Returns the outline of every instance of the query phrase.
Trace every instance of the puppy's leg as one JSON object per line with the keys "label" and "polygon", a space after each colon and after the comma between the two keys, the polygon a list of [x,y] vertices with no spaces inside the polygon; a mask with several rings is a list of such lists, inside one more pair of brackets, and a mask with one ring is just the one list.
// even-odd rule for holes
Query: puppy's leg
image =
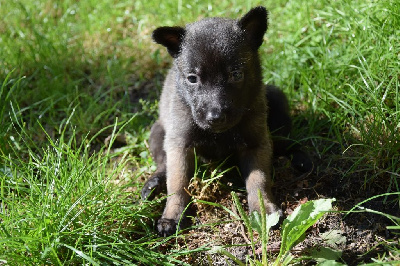
{"label": "puppy's leg", "polygon": [[310,172],[314,166],[308,154],[303,151],[301,145],[290,139],[289,138],[292,126],[292,122],[289,110],[289,105],[285,94],[278,88],[271,85],[267,85],[267,94],[266,95],[269,107],[268,124],[269,129],[272,135],[273,143],[273,151],[275,156],[285,156],[290,159],[294,168],[302,172]]}
{"label": "puppy's leg", "polygon": [[144,185],[142,189],[141,194],[142,199],[146,199],[151,200],[157,195],[166,190],[166,154],[163,147],[165,135],[164,127],[157,120],[152,127],[149,141],[151,154],[157,166],[157,170],[155,172],[147,181]]}
{"label": "puppy's leg", "polygon": [[239,154],[239,163],[242,176],[245,178],[246,188],[248,195],[249,212],[256,211],[260,211],[260,206],[258,198],[258,190],[260,190],[263,198],[267,213],[277,212],[282,216],[282,211],[274,202],[274,198],[271,189],[272,185],[271,174],[271,165],[272,153],[270,141],[267,139],[264,143],[257,147],[243,151]]}
{"label": "puppy's leg", "polygon": [[177,229],[178,224],[185,208],[189,202],[189,196],[185,190],[185,187],[187,190],[189,183],[189,178],[193,175],[194,167],[194,153],[192,149],[173,146],[165,145],[167,153],[166,163],[167,171],[167,192],[169,196],[167,199],[166,206],[162,216],[157,225],[158,233],[162,236],[167,236],[173,234]]}

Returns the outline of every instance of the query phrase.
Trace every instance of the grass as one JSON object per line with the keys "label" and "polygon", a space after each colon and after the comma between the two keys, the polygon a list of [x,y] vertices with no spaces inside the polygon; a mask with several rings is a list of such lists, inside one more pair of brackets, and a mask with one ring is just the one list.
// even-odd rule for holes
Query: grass
{"label": "grass", "polygon": [[[248,1],[244,3],[233,1],[162,1],[80,1],[72,0],[60,1],[20,0],[0,2],[0,110],[0,222],[0,263],[14,264],[119,263],[183,263],[193,252],[210,248],[206,247],[192,250],[174,245],[170,246],[154,235],[153,223],[161,212],[161,201],[140,203],[139,193],[143,180],[155,169],[146,145],[151,123],[157,116],[157,100],[170,60],[165,50],[151,42],[151,33],[157,26],[183,24],[208,16],[239,17],[252,7],[263,3],[270,11],[270,26],[261,50],[265,81],[281,86],[289,97],[295,118],[294,136],[308,147],[312,155],[328,164],[335,161],[341,162],[335,169],[343,181],[362,175],[366,191],[377,184],[381,191],[398,195],[386,199],[399,208],[400,144],[400,5],[396,0],[368,1]],[[118,137],[112,148],[104,143],[107,138],[115,139],[118,134],[125,137],[121,148],[116,149]],[[325,166],[317,165],[318,172]],[[386,257],[383,252],[377,258]]]}

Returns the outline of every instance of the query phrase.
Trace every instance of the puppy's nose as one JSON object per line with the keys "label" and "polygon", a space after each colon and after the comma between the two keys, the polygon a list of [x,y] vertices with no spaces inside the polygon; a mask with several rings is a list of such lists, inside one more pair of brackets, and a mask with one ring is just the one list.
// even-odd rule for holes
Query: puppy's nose
{"label": "puppy's nose", "polygon": [[224,122],[226,118],[226,116],[222,110],[218,108],[213,108],[207,112],[206,118],[207,122],[211,125],[212,124],[219,124]]}

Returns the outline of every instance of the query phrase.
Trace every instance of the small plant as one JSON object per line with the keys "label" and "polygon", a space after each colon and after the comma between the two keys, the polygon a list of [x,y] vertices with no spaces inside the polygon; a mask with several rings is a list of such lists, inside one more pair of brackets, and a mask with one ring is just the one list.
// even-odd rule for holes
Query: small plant
{"label": "small plant", "polygon": [[[283,222],[281,232],[281,242],[279,254],[272,265],[288,265],[296,259],[291,253],[292,248],[297,244],[304,240],[306,230],[317,222],[326,212],[330,211],[332,207],[332,203],[336,199],[320,199],[307,202],[297,207]],[[251,243],[253,254],[253,258],[247,258],[250,265],[268,265],[268,252],[267,248],[270,229],[278,224],[279,220],[279,215],[275,213],[267,215],[260,192],[259,197],[261,208],[261,214],[257,212],[252,212],[249,217],[243,209],[236,193],[232,192],[232,196],[236,207],[247,229],[247,233]],[[301,259],[317,259],[321,262],[332,263],[338,264],[334,261],[340,257],[340,253],[329,249],[322,249],[318,252],[311,253],[311,256],[299,258]],[[253,230],[257,231],[261,237],[262,253],[261,261],[256,259],[255,242]],[[232,254],[220,247],[217,249],[213,249],[212,252],[217,252],[230,258],[240,265],[245,265]]]}
{"label": "small plant", "polygon": [[195,167],[194,175],[190,182],[188,191],[192,197],[198,200],[207,201],[215,201],[219,192],[220,187],[225,185],[219,181],[224,175],[232,170],[238,170],[236,166],[233,166],[225,168],[224,167],[229,159],[229,157],[222,161],[214,163],[206,163],[199,165],[199,159],[195,150],[195,159],[194,163]]}

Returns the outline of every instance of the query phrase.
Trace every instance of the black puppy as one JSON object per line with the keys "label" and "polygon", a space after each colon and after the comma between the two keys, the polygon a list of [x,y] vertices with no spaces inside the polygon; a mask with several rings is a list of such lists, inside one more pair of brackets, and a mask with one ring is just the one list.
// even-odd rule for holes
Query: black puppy
{"label": "black puppy", "polygon": [[[197,155],[210,160],[223,159],[230,155],[235,159],[245,180],[250,211],[258,211],[260,207],[257,194],[260,189],[268,213],[281,212],[280,208],[275,204],[271,190],[271,162],[273,151],[270,131],[276,131],[278,135],[285,136],[290,132],[291,122],[286,98],[276,87],[263,85],[258,49],[262,43],[264,34],[267,29],[267,10],[263,7],[255,7],[239,20],[220,18],[207,18],[184,27],[160,27],[153,32],[153,39],[167,48],[169,53],[174,59],[174,63],[166,78],[159,106],[159,120],[152,126],[150,140],[150,149],[157,165],[156,173],[147,181],[142,190],[142,198],[148,198],[167,188],[168,197],[162,217],[158,222],[157,228],[160,235],[166,236],[174,233],[181,216],[189,200],[189,196],[185,190],[188,186],[194,170],[194,149]],[[279,139],[276,144],[276,153],[290,155],[296,149],[292,142]],[[267,127],[268,112],[271,116]]]}

